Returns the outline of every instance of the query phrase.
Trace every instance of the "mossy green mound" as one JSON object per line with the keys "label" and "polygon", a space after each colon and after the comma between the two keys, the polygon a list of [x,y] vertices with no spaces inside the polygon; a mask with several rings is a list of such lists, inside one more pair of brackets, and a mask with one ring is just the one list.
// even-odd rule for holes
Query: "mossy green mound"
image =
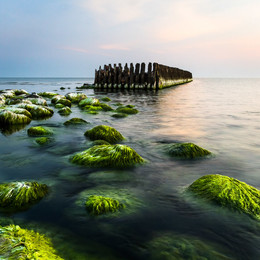
{"label": "mossy green mound", "polygon": [[28,135],[31,136],[48,136],[53,134],[53,132],[49,129],[44,127],[38,126],[34,127],[32,127],[27,130]]}
{"label": "mossy green mound", "polygon": [[15,97],[15,91],[13,90],[1,90],[0,92],[1,96],[4,96],[6,98],[11,98]]}
{"label": "mossy green mound", "polygon": [[200,240],[195,237],[190,236],[178,235],[171,233],[164,233],[166,234],[160,235],[152,240],[148,243],[149,259],[157,260],[161,259],[166,260],[188,260],[186,259],[195,260],[231,260],[231,258],[225,255],[225,253],[219,253],[222,251],[226,251],[215,247],[215,246],[207,244]]}
{"label": "mossy green mound", "polygon": [[136,114],[140,112],[136,109],[129,107],[118,107],[116,110],[116,112],[128,114]]}
{"label": "mossy green mound", "polygon": [[93,146],[96,145],[110,145],[110,143],[104,140],[96,140],[93,142]]}
{"label": "mossy green mound", "polygon": [[67,99],[68,99],[73,103],[78,103],[82,100],[87,98],[87,96],[85,94],[81,93],[69,93],[65,95]]}
{"label": "mossy green mound", "polygon": [[67,98],[63,95],[57,95],[53,96],[53,98],[51,99],[51,103],[55,104],[61,99],[65,99]]}
{"label": "mossy green mound", "polygon": [[55,104],[55,108],[60,109],[66,107],[62,104],[59,103]]}
{"label": "mossy green mound", "polygon": [[207,150],[202,148],[192,143],[176,143],[178,144],[173,144],[168,147],[168,152],[171,156],[176,157],[187,159],[192,159],[206,156],[211,154],[212,153]]}
{"label": "mossy green mound", "polygon": [[32,104],[37,105],[43,106],[47,106],[47,101],[44,99],[40,97],[41,98],[26,98],[26,100],[31,102]]}
{"label": "mossy green mound", "polygon": [[22,89],[17,89],[13,90],[16,96],[23,95],[28,95],[29,94],[26,90]]}
{"label": "mossy green mound", "polygon": [[128,114],[122,113],[118,113],[111,115],[112,117],[117,118],[124,118],[128,116]]}
{"label": "mossy green mound", "polygon": [[5,110],[7,110],[17,114],[22,114],[30,118],[32,118],[32,117],[31,113],[27,110],[22,108],[12,107],[14,106],[8,106],[10,107],[6,107]]}
{"label": "mossy green mound", "polygon": [[14,210],[18,210],[22,208],[25,208],[33,204],[41,199],[48,193],[48,189],[47,185],[43,184],[40,184],[36,182],[10,182],[12,183],[0,184],[0,207]]}
{"label": "mossy green mound", "polygon": [[105,98],[101,98],[101,101],[106,102],[110,102],[112,100],[108,97],[103,97]]}
{"label": "mossy green mound", "polygon": [[53,138],[47,137],[38,137],[40,138],[36,138],[35,141],[37,144],[41,145],[45,145],[50,144],[53,140]]}
{"label": "mossy green mound", "polygon": [[52,97],[59,95],[57,93],[51,92],[40,92],[42,93],[38,93],[38,95],[43,97],[50,98],[54,98]]}
{"label": "mossy green mound", "polygon": [[68,107],[71,107],[71,101],[65,98],[66,99],[60,99],[55,103],[57,104],[61,104]]}
{"label": "mossy green mound", "polygon": [[125,145],[96,145],[82,152],[76,154],[70,158],[71,162],[80,165],[88,166],[93,167],[125,167],[132,166],[136,164],[144,163],[145,160],[135,151],[131,148]]}
{"label": "mossy green mound", "polygon": [[260,191],[253,187],[245,183],[233,178],[221,175],[207,175],[200,178],[191,184],[188,188],[188,190],[198,197],[202,198],[206,201],[211,202],[230,209],[236,211],[245,213],[250,215],[259,219],[260,217]]}
{"label": "mossy green mound", "polygon": [[79,102],[79,106],[81,107],[85,107],[87,105],[95,106],[99,106],[100,102],[98,99],[94,98],[88,98],[84,99]]}
{"label": "mossy green mound", "polygon": [[124,207],[124,205],[117,200],[110,198],[101,196],[93,195],[87,199],[87,200],[85,204],[87,210],[90,214],[95,215],[99,215],[111,212],[115,212]]}
{"label": "mossy green mound", "polygon": [[73,118],[65,122],[64,123],[65,126],[73,125],[77,125],[88,124],[90,123],[80,118]]}
{"label": "mossy green mound", "polygon": [[84,110],[89,111],[95,111],[93,112],[97,111],[100,111],[104,109],[100,106],[99,106],[85,105],[87,106],[83,107]]}
{"label": "mossy green mound", "polygon": [[100,107],[105,111],[110,111],[115,110],[113,108],[106,104],[102,103],[101,102]]}
{"label": "mossy green mound", "polygon": [[5,110],[0,110],[0,120],[1,126],[17,125],[20,124],[29,124],[31,122],[31,118],[23,114],[17,113],[11,112],[13,111]]}
{"label": "mossy green mound", "polygon": [[86,113],[93,115],[98,115],[100,113],[97,111],[87,110]]}
{"label": "mossy green mound", "polygon": [[68,115],[72,113],[71,109],[69,107],[66,106],[62,108],[57,112],[61,115]]}
{"label": "mossy green mound", "polygon": [[91,140],[104,140],[112,144],[125,139],[121,134],[121,133],[116,130],[116,129],[109,126],[104,125],[100,125],[86,131],[84,135],[88,137]]}
{"label": "mossy green mound", "polygon": [[56,260],[62,260],[62,258],[57,255],[53,247],[50,239],[38,233],[31,230],[22,229],[17,225],[10,225],[5,227],[0,227],[0,236],[1,234],[0,243],[0,259],[8,259],[12,260],[21,259],[36,260],[34,259],[45,260],[49,259]]}

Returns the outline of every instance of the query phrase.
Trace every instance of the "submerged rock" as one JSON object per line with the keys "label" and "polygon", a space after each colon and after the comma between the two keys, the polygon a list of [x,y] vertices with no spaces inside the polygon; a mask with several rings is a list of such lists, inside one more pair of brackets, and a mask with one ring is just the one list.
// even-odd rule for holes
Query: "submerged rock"
{"label": "submerged rock", "polygon": [[57,95],[59,94],[52,92],[40,92],[42,93],[38,93],[38,95],[44,97],[48,98],[52,98]]}
{"label": "submerged rock", "polygon": [[196,145],[192,143],[179,143],[175,144],[171,144],[168,148],[168,152],[171,156],[176,157],[178,157],[186,159],[192,159],[206,156],[211,154],[211,152]]}
{"label": "submerged rock", "polygon": [[67,100],[66,97],[62,95],[57,95],[55,96],[51,99],[51,102],[54,104],[61,104],[65,106],[71,107],[71,102],[68,98]]}
{"label": "submerged rock", "polygon": [[236,211],[245,213],[254,217],[260,220],[260,191],[253,187],[245,183],[233,178],[227,176],[219,175],[207,175],[200,178],[194,182],[188,187],[188,191],[192,192],[196,196],[203,199],[208,202],[212,202],[219,205],[230,209]]}
{"label": "submerged rock", "polygon": [[94,111],[93,112],[104,110],[103,109],[101,106],[97,106],[87,105],[84,107],[82,108],[87,111],[88,112]]}
{"label": "submerged rock", "polygon": [[65,126],[74,125],[88,124],[90,123],[80,118],[73,118],[65,122],[64,123]]}
{"label": "submerged rock", "polygon": [[43,106],[47,106],[47,101],[44,99],[40,97],[38,98],[26,98],[26,100],[28,100],[33,104]]}
{"label": "submerged rock", "polygon": [[125,139],[121,134],[121,133],[116,130],[116,129],[109,126],[104,125],[100,125],[86,131],[84,135],[88,137],[91,140],[104,140],[112,144]]}
{"label": "submerged rock", "polygon": [[110,145],[110,143],[104,140],[96,140],[93,142],[93,146],[98,145]]}
{"label": "submerged rock", "polygon": [[106,111],[110,111],[115,110],[113,108],[106,104],[102,103],[100,103],[100,108],[101,106],[102,110]]}
{"label": "submerged rock", "polygon": [[0,110],[0,120],[1,126],[15,125],[20,124],[29,124],[31,122],[31,118],[21,113],[17,113],[7,110]]}
{"label": "submerged rock", "polygon": [[16,225],[11,225],[4,227],[0,227],[0,236],[1,234],[0,243],[0,259],[8,259],[12,260],[19,259],[34,259],[45,260],[49,259],[58,260],[62,260],[62,258],[57,255],[53,247],[50,239],[34,231],[20,228],[20,226]]}
{"label": "submerged rock", "polygon": [[101,196],[93,195],[89,197],[88,198],[85,204],[87,210],[90,214],[95,215],[99,215],[111,212],[115,212],[119,210],[120,209],[124,208],[124,204],[121,203],[117,200],[110,198]]}
{"label": "submerged rock", "polygon": [[118,113],[111,115],[112,117],[117,118],[124,118],[128,116],[128,114],[122,113]]}
{"label": "submerged rock", "polygon": [[62,104],[59,103],[55,104],[55,108],[60,109],[66,107]]}
{"label": "submerged rock", "polygon": [[85,107],[87,105],[95,106],[99,106],[100,105],[100,101],[98,99],[94,98],[87,98],[85,99],[84,99],[79,102],[79,106],[81,107]]}
{"label": "submerged rock", "polygon": [[57,112],[61,115],[65,115],[64,116],[68,115],[72,113],[71,109],[68,107],[66,106],[62,108]]}
{"label": "submerged rock", "polygon": [[27,130],[28,135],[33,137],[36,136],[46,136],[51,135],[54,133],[49,129],[44,127],[38,126],[34,127],[32,127]]}
{"label": "submerged rock", "polygon": [[53,138],[47,137],[38,137],[40,138],[36,138],[35,141],[37,144],[41,145],[45,145],[50,144],[53,140]]}
{"label": "submerged rock", "polygon": [[146,161],[135,151],[131,148],[125,145],[96,145],[82,152],[76,154],[70,158],[71,162],[76,164],[81,165],[93,167],[125,167],[132,166],[136,164],[140,164]]}
{"label": "submerged rock", "polygon": [[69,93],[64,96],[68,99],[73,103],[78,103],[82,100],[88,97],[84,94],[82,93]]}
{"label": "submerged rock", "polygon": [[101,101],[106,102],[110,102],[112,100],[108,97],[103,97],[105,98],[101,98]]}
{"label": "submerged rock", "polygon": [[17,89],[13,90],[16,96],[24,95],[28,95],[29,94],[26,90],[22,89]]}
{"label": "submerged rock", "polygon": [[27,110],[22,108],[12,107],[14,106],[8,106],[10,107],[6,107],[5,110],[10,111],[16,114],[22,114],[30,118],[32,118],[32,117],[31,113]]}
{"label": "submerged rock", "polygon": [[124,107],[118,107],[116,110],[116,112],[128,114],[136,114],[140,112],[136,109],[126,106]]}
{"label": "submerged rock", "polygon": [[10,182],[12,183],[0,184],[0,207],[15,210],[19,210],[27,207],[33,204],[43,198],[48,193],[48,189],[47,185],[43,184],[40,184],[36,182]]}

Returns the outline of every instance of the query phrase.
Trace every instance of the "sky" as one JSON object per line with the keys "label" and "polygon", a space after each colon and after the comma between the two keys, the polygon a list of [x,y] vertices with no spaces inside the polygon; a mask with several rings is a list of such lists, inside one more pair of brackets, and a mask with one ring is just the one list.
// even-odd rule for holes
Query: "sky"
{"label": "sky", "polygon": [[0,0],[0,77],[94,77],[94,70],[103,64],[154,62],[191,71],[194,77],[247,77],[260,77],[260,0],[220,0],[216,1],[208,0],[76,0],[46,0],[42,1],[28,0]]}

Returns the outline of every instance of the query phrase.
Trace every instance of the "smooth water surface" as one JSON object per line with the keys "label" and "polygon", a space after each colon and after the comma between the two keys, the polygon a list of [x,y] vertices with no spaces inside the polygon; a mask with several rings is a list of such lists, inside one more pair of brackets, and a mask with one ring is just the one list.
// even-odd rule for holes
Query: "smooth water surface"
{"label": "smooth water surface", "polygon": [[[48,120],[34,121],[23,129],[12,134],[4,132],[0,135],[0,182],[19,180],[34,180],[48,184],[51,188],[50,194],[36,205],[24,212],[8,215],[2,213],[2,222],[12,222],[41,231],[52,237],[54,245],[60,255],[66,259],[149,259],[153,258],[149,245],[151,240],[164,234],[192,237],[212,246],[216,250],[230,259],[260,259],[260,226],[258,222],[246,216],[212,206],[207,207],[197,204],[185,195],[185,188],[201,176],[208,174],[221,174],[236,178],[260,189],[260,79],[195,79],[191,83],[158,91],[108,91],[81,90],[89,96],[100,98],[107,96],[113,100],[107,104],[115,108],[114,104],[119,102],[125,105],[133,104],[141,113],[121,119],[111,117],[112,112],[101,112],[97,115],[91,115],[81,111],[76,105],[72,107],[73,113],[67,117],[60,116],[54,107],[55,115]],[[99,124],[105,124],[115,127],[127,138],[123,143],[135,149],[148,162],[144,165],[123,170],[105,169],[91,169],[70,164],[69,157],[74,153],[87,149],[92,143],[83,136],[85,131]],[[85,190],[90,191],[117,192],[135,198],[136,206],[132,211],[112,217],[89,217],[80,199]],[[24,89],[30,92],[55,91],[62,94],[74,91],[85,82],[90,82],[94,79],[21,79],[1,78],[0,89]],[[169,157],[165,152],[165,145],[172,142],[192,142],[213,152],[213,157],[200,160],[177,160]],[[54,131],[55,142],[45,147],[39,147],[27,134],[27,129],[35,125],[43,125],[51,127]],[[74,117],[81,117],[91,124],[75,127],[64,127],[63,122]]]}

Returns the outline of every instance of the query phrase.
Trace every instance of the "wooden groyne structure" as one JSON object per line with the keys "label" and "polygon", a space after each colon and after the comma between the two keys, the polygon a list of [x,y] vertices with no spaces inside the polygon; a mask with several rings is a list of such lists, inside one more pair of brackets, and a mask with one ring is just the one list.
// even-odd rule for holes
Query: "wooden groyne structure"
{"label": "wooden groyne structure", "polygon": [[160,89],[185,83],[192,81],[192,73],[188,71],[182,70],[178,68],[172,67],[167,66],[156,63],[149,63],[146,70],[146,63],[138,63],[134,66],[132,62],[128,68],[128,64],[125,64],[124,69],[121,64],[122,63],[112,65],[111,64],[102,66],[104,67],[102,69],[100,65],[99,70],[95,70],[95,79],[94,84],[95,88],[108,88],[131,89]]}

